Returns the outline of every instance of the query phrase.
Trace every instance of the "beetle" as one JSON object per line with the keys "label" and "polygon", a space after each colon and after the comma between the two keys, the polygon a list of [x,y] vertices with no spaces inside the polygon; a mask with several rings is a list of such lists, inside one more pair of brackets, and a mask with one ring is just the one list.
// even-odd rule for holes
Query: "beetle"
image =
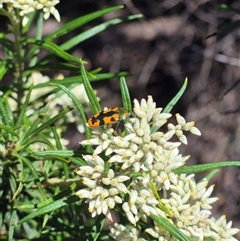
{"label": "beetle", "polygon": [[121,107],[114,107],[101,111],[89,118],[87,123],[90,128],[98,128],[102,126],[106,126],[114,124],[126,119],[129,115],[129,113],[125,108]]}

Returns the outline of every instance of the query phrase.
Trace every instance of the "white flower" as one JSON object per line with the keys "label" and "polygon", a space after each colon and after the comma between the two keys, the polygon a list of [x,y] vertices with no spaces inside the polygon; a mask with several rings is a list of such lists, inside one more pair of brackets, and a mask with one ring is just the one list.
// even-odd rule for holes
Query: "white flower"
{"label": "white flower", "polygon": [[122,207],[127,216],[128,220],[135,226],[139,219],[144,217],[145,219],[151,214],[159,215],[159,211],[157,207],[158,203],[151,190],[151,189],[147,190],[142,186],[138,186],[142,183],[140,182],[136,182],[132,184],[133,186],[130,191],[128,201],[123,203]]}
{"label": "white flower", "polygon": [[[182,143],[187,144],[187,138],[183,133],[189,131],[196,135],[200,135],[200,131],[194,126],[194,122],[186,122],[184,118],[178,114],[176,115],[177,125],[168,123],[166,131],[162,128],[168,121],[171,116],[171,114],[161,113],[162,109],[157,108],[150,95],[147,101],[143,100],[139,103],[136,99],[134,102],[133,117],[126,119],[124,125],[125,129],[122,135],[118,135],[110,126],[105,126],[101,128],[93,130],[92,139],[82,141],[81,145],[94,145],[95,147],[93,156],[83,157],[88,164],[92,167],[94,159],[103,160],[97,155],[106,156],[106,164],[102,160],[101,168],[96,166],[92,169],[81,167],[79,173],[83,180],[84,185],[88,187],[76,192],[89,203],[89,211],[92,212],[92,216],[102,213],[111,218],[110,211],[115,205],[109,206],[106,202],[107,198],[111,197],[110,190],[114,185],[114,194],[118,197],[121,190],[121,205],[126,217],[131,224],[137,227],[139,220],[147,222],[149,215],[152,214],[163,217],[167,219],[184,233],[188,237],[195,238],[202,241],[207,238],[215,240],[235,240],[232,236],[240,230],[231,227],[231,221],[227,224],[223,217],[216,222],[211,213],[212,204],[219,199],[211,196],[214,186],[207,187],[209,181],[203,180],[197,184],[193,175],[179,175],[175,174],[174,170],[184,165],[189,156],[182,156],[179,152],[179,147]],[[131,226],[124,227],[121,225],[116,225],[111,231],[111,236],[116,240],[141,240],[143,234]],[[147,237],[147,240],[154,238],[160,241],[176,241],[176,238],[158,225],[154,223],[152,227],[145,229],[144,238]],[[170,141],[176,135],[180,142]],[[119,186],[120,180],[128,180],[128,185],[122,182]],[[101,206],[105,202],[105,209]],[[108,172],[104,169],[108,166]],[[128,176],[132,178],[127,179]]]}
{"label": "white flower", "polygon": [[106,170],[104,162],[99,156],[94,154],[95,155],[85,155],[84,158],[88,165],[86,166],[81,166],[77,173],[82,179],[83,184],[87,187],[76,192],[76,195],[80,196],[80,198],[85,198],[87,203],[89,203],[89,211],[92,215],[94,217],[103,213],[108,219],[112,220],[112,218],[110,210],[114,208],[116,203],[122,203],[122,199],[119,193],[123,193],[125,194],[129,192],[127,188],[124,183],[125,181],[129,180],[129,177],[125,175],[116,175],[112,169]]}
{"label": "white flower", "polygon": [[237,241],[237,239],[236,239],[233,237],[231,237],[239,232],[239,229],[237,228],[232,228],[232,222],[230,221],[227,223],[225,214],[218,219],[211,223],[212,230],[213,229],[218,234],[216,240],[224,241],[226,240],[233,241]]}
{"label": "white flower", "polygon": [[161,128],[167,121],[167,119],[171,117],[171,114],[161,113],[162,108],[156,108],[156,105],[151,96],[149,96],[147,101],[143,99],[140,103],[134,99],[133,118],[126,120],[125,125],[127,131],[128,129],[128,134],[122,137],[123,136],[114,135],[113,129],[105,128],[100,128],[93,131],[93,139],[81,142],[82,145],[98,145],[94,152],[96,154],[106,151],[107,155],[113,154],[109,160],[110,163],[116,163],[122,164],[121,168],[124,170],[132,167],[135,172],[149,168],[156,163],[161,162],[162,166],[166,167],[167,173],[176,168],[184,164],[187,158],[183,158],[173,153],[178,153],[178,148],[181,143],[179,142],[174,142],[168,141],[176,134],[182,142],[187,143],[186,138],[182,133],[182,130],[187,131],[192,130],[192,124],[186,123],[184,119],[177,114],[178,124],[176,127],[172,124],[167,128],[170,130],[165,133],[160,131],[156,131],[156,129]]}
{"label": "white flower", "polygon": [[[27,23],[29,19],[28,20],[28,15],[36,10],[42,10],[44,13],[44,18],[45,20],[49,18],[50,14],[51,14],[55,17],[58,22],[60,22],[60,16],[58,10],[54,7],[61,1],[57,0],[9,0],[1,0],[0,3],[0,8],[3,8],[3,3],[7,4],[8,11],[11,13],[14,13],[14,9],[18,9],[20,10],[19,15],[23,17],[22,24],[25,27]],[[17,18],[14,19],[17,20]]]}
{"label": "white flower", "polygon": [[141,237],[141,233],[138,229],[131,225],[127,225],[126,227],[120,224],[115,223],[113,227],[110,230],[110,235],[114,240],[123,241],[147,241],[146,239],[142,238]]}
{"label": "white flower", "polygon": [[168,127],[169,131],[174,131],[176,135],[182,143],[187,144],[187,139],[185,135],[184,136],[183,131],[189,131],[193,134],[200,136],[201,134],[199,130],[194,126],[195,123],[193,121],[186,123],[185,119],[179,114],[176,114],[176,119],[178,124],[175,127],[172,123],[168,124]]}
{"label": "white flower", "polygon": [[[211,239],[216,240],[236,240],[232,236],[238,232],[238,229],[231,228],[231,224],[228,226],[225,219],[221,219],[217,222],[211,217],[211,213],[210,209],[212,208],[210,204],[217,201],[219,198],[211,198],[210,196],[213,190],[213,186],[206,188],[208,181],[203,179],[200,183],[196,183],[194,179],[194,175],[187,176],[182,174],[183,175],[178,176],[178,181],[174,185],[170,185],[170,193],[171,197],[167,199],[162,199],[162,202],[172,211],[174,216],[176,220],[176,225],[185,235],[197,237],[201,240],[205,237],[213,238]],[[230,239],[225,239],[222,237],[227,237]],[[221,229],[223,233],[219,234]]]}

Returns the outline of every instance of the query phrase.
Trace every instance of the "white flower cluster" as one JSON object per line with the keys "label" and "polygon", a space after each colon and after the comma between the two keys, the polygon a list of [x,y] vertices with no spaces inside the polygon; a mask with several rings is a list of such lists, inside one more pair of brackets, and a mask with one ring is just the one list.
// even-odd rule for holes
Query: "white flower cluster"
{"label": "white flower cluster", "polygon": [[50,14],[51,14],[55,17],[58,22],[60,21],[60,16],[58,10],[54,7],[61,1],[57,0],[0,0],[0,8],[3,8],[3,4],[7,4],[8,11],[13,13],[14,8],[15,9],[19,9],[19,15],[23,17],[23,21],[22,23],[24,27],[27,24],[28,20],[28,14],[35,11],[36,10],[42,10],[44,13],[44,18],[45,20],[49,18]]}
{"label": "white flower cluster", "polygon": [[[96,146],[93,155],[87,155],[83,157],[86,162],[86,166],[81,166],[78,173],[86,187],[75,193],[85,199],[89,206],[89,211],[93,217],[102,213],[112,220],[111,211],[116,205],[121,205],[126,217],[133,226],[123,228],[121,225],[115,224],[111,231],[111,236],[117,240],[146,240],[135,227],[140,219],[146,221],[150,214],[164,217],[177,227],[188,237],[194,237],[201,241],[207,237],[217,240],[237,240],[231,237],[240,230],[231,227],[231,223],[226,224],[221,217],[219,222],[211,217],[211,204],[218,199],[210,197],[213,187],[206,188],[208,182],[205,180],[199,183],[195,182],[194,175],[178,175],[174,173],[175,169],[184,165],[188,158],[181,155],[178,148],[182,143],[187,144],[187,139],[183,131],[189,131],[196,135],[200,135],[200,131],[194,126],[194,122],[186,122],[183,117],[178,114],[176,116],[177,125],[167,124],[167,120],[171,117],[171,114],[161,113],[162,109],[157,107],[150,95],[147,101],[143,99],[140,103],[134,99],[133,117],[126,120],[124,126],[125,130],[122,135],[118,135],[111,127],[105,127],[93,130],[93,139],[85,140],[80,144]],[[149,235],[158,240],[166,241],[177,240],[157,224],[145,229],[144,236]],[[174,135],[180,142],[169,141]],[[158,198],[159,193],[163,194],[162,199]],[[165,207],[161,207],[160,202]]]}
{"label": "white flower cluster", "polygon": [[122,193],[126,194],[130,192],[123,183],[131,178],[124,175],[116,175],[113,169],[109,169],[106,173],[104,161],[100,157],[96,155],[92,158],[93,157],[87,154],[84,158],[89,165],[80,167],[80,169],[77,173],[82,177],[83,183],[87,188],[79,190],[76,194],[83,198],[87,198],[87,202],[89,203],[89,212],[91,212],[93,217],[102,213],[108,217],[108,219],[112,220],[110,209],[114,208],[116,203],[122,203],[123,201],[119,194]]}

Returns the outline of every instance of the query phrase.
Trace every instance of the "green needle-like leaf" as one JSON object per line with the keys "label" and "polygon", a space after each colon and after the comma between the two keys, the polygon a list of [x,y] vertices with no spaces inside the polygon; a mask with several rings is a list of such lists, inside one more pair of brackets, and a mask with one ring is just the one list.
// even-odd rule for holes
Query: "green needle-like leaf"
{"label": "green needle-like leaf", "polygon": [[72,38],[60,46],[63,50],[68,50],[82,42],[94,36],[107,29],[108,27],[119,24],[127,20],[131,20],[142,17],[142,15],[138,14],[137,15],[133,15],[129,17],[126,19],[122,19],[118,18],[107,21],[92,28]]}
{"label": "green needle-like leaf", "polygon": [[37,210],[28,215],[18,222],[21,224],[34,218],[38,216],[46,214],[54,211],[62,207],[70,204],[79,200],[79,199],[80,198],[73,194],[75,191],[76,185],[74,182],[72,185],[61,193],[60,193],[53,198],[44,202],[39,204],[40,208]]}
{"label": "green needle-like leaf", "polygon": [[14,236],[15,225],[16,225],[18,219],[17,214],[17,210],[13,210],[10,217],[10,221],[9,225],[10,225],[8,232],[8,240],[14,240],[13,236]]}
{"label": "green needle-like leaf", "polygon": [[48,40],[42,41],[33,39],[29,39],[27,42],[30,44],[33,44],[45,49],[47,49],[51,53],[65,60],[70,62],[72,61],[78,63],[79,63],[79,58],[76,57],[70,54],[65,51],[60,47],[54,43]]}
{"label": "green needle-like leaf", "polygon": [[190,166],[180,167],[172,171],[175,173],[178,174],[187,174],[198,173],[206,171],[211,171],[209,170],[217,169],[225,167],[240,166],[240,161],[230,161],[224,162],[225,161],[221,162],[217,162],[206,164],[202,164],[194,165]]}
{"label": "green needle-like leaf", "polygon": [[[45,83],[38,84],[34,86],[35,89],[40,88],[46,87],[56,83],[56,84],[60,84],[65,86],[67,87],[71,85],[72,84],[76,84],[83,83],[83,80],[81,75],[75,75],[77,76],[65,77],[61,80],[51,80]],[[87,81],[94,82],[105,80],[113,78],[117,78],[128,74],[127,72],[120,72],[118,73],[103,73],[95,74],[93,78],[93,76],[87,76]],[[76,69],[79,70],[79,67]]]}
{"label": "green needle-like leaf", "polygon": [[177,238],[177,240],[182,241],[190,241],[190,239],[189,239],[177,228],[172,224],[165,218],[160,216],[155,216],[157,215],[150,214],[150,218],[154,220],[155,222],[159,224],[159,226],[160,226],[166,230],[173,236]]}
{"label": "green needle-like leaf", "polygon": [[94,114],[99,113],[97,112],[101,111],[101,107],[99,103],[95,93],[91,85],[86,72],[84,66],[82,59],[81,62],[81,74],[83,82],[84,87],[89,100],[90,107]]}
{"label": "green needle-like leaf", "polygon": [[18,118],[17,120],[16,127],[19,127],[23,125],[23,118],[25,117],[27,108],[28,108],[29,103],[31,95],[33,89],[33,85],[31,85],[28,91],[28,93],[26,97],[26,99],[22,106],[21,107],[20,113]]}
{"label": "green needle-like leaf", "polygon": [[1,125],[0,123],[0,129],[2,129],[6,131],[6,132],[11,134],[15,136],[18,136],[18,133],[16,132],[10,127],[6,125]]}
{"label": "green needle-like leaf", "polygon": [[45,151],[38,151],[34,152],[34,154],[40,157],[53,158],[57,157],[55,156],[62,157],[70,157],[74,156],[74,151],[70,150],[47,150]]}
{"label": "green needle-like leaf", "polygon": [[67,23],[52,33],[47,36],[46,39],[50,40],[55,39],[66,34],[83,25],[95,19],[105,15],[112,12],[116,11],[124,7],[121,4],[120,6],[116,6],[98,11],[82,16]]}
{"label": "green needle-like leaf", "polygon": [[120,86],[122,98],[123,106],[124,108],[130,111],[132,111],[132,103],[128,88],[125,78],[123,76],[121,77],[120,78]]}
{"label": "green needle-like leaf", "polygon": [[184,81],[184,83],[180,90],[179,91],[174,97],[167,105],[163,110],[162,112],[165,113],[170,113],[173,108],[179,100],[185,91],[187,86],[188,81],[187,77]]}
{"label": "green needle-like leaf", "polygon": [[64,86],[59,84],[53,84],[63,90],[72,100],[73,102],[76,106],[79,112],[84,125],[85,133],[88,139],[89,137],[90,139],[91,134],[89,128],[88,129],[86,125],[87,121],[87,120],[84,108],[83,106],[77,97],[68,89]]}
{"label": "green needle-like leaf", "polygon": [[3,98],[3,97],[0,96],[0,120],[2,120],[4,124],[9,125],[11,121],[11,118],[9,114]]}

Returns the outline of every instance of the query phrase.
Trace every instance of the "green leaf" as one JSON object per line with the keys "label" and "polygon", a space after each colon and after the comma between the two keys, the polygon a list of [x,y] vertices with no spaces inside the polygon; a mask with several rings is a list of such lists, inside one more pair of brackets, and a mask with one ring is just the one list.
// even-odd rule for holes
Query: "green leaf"
{"label": "green leaf", "polygon": [[57,133],[57,129],[55,125],[51,125],[51,129],[56,143],[56,146],[58,150],[62,150],[63,148],[61,143],[59,134]]}
{"label": "green leaf", "polygon": [[6,73],[8,69],[7,66],[7,62],[5,61],[0,60],[0,82]]}
{"label": "green leaf", "polygon": [[185,91],[187,86],[188,81],[187,77],[184,81],[184,83],[180,90],[179,91],[174,97],[167,105],[163,110],[162,112],[165,113],[170,113],[173,108],[179,100]]}
{"label": "green leaf", "polygon": [[[51,126],[51,130],[53,134],[54,139],[56,143],[56,147],[58,150],[62,150],[63,148],[61,143],[59,134],[57,133],[57,129],[55,125],[53,123]],[[50,116],[47,114],[45,114],[45,118],[46,117],[48,121],[51,120]]]}
{"label": "green leaf", "polygon": [[33,88],[33,84],[32,84],[29,89],[27,94],[25,102],[24,102],[22,106],[21,104],[21,108],[20,113],[17,120],[16,125],[17,128],[23,125],[23,119],[25,116],[29,103],[31,95]]}
{"label": "green leaf", "polygon": [[180,167],[172,171],[177,174],[187,174],[198,173],[206,171],[211,171],[209,170],[217,169],[221,168],[226,167],[240,166],[240,161],[230,161],[224,162],[225,161],[221,162],[217,162],[206,164],[202,164],[194,165],[190,166]]}
{"label": "green leaf", "polygon": [[105,222],[105,216],[101,215],[99,215],[96,217],[96,221],[95,224],[92,229],[91,231],[91,235],[93,239],[93,241],[95,241],[99,240],[99,238],[103,229]]}
{"label": "green leaf", "polygon": [[54,211],[57,210],[62,207],[70,204],[71,203],[78,201],[79,199],[80,198],[75,195],[71,196],[68,195],[72,195],[74,193],[76,186],[76,185],[74,182],[71,186],[59,194],[49,200],[46,201],[37,205],[41,207],[37,210],[36,210],[25,217],[21,220],[20,219],[19,224],[21,224],[34,218],[38,216],[46,214]]}
{"label": "green leaf", "polygon": [[[44,123],[38,127],[34,129],[30,128],[31,130],[31,131],[29,130],[25,136],[26,137],[28,138],[20,139],[22,139],[22,143],[21,143],[22,145],[26,143],[30,137],[39,133],[45,129],[50,126],[55,122],[60,119],[68,112],[72,110],[71,108],[68,108],[64,110],[50,119],[51,120],[47,120],[46,123]],[[42,116],[44,116],[44,113],[42,113]]]}
{"label": "green leaf", "polygon": [[70,157],[74,156],[74,151],[70,150],[49,150],[45,151],[38,151],[34,152],[34,154],[40,157],[46,157],[50,158],[61,157]]}
{"label": "green leaf", "polygon": [[17,210],[12,210],[11,214],[10,215],[10,220],[8,234],[7,233],[8,237],[8,240],[14,240],[13,235],[14,237],[14,234],[15,226],[18,220],[17,214]]}
{"label": "green leaf", "polygon": [[0,43],[2,47],[4,47],[5,52],[11,51],[9,52],[14,52],[14,42],[10,40],[6,37],[6,33],[1,33],[0,38]]}
{"label": "green leaf", "polygon": [[35,135],[40,132],[42,131],[53,124],[55,122],[60,119],[67,113],[72,110],[72,108],[68,108],[64,110],[50,119],[45,123],[40,126],[31,133],[29,134],[34,135]]}
{"label": "green leaf", "polygon": [[160,195],[157,188],[151,180],[149,183],[149,186],[152,191],[152,194],[153,192],[155,198],[157,199],[158,203],[158,207],[170,217],[172,217],[173,216],[171,212],[163,203],[160,197]]}
{"label": "green leaf", "polygon": [[150,214],[150,218],[152,219],[158,224],[167,231],[178,240],[181,241],[190,241],[177,227],[172,224],[165,218],[160,216],[155,216],[157,215]]}
{"label": "green leaf", "polygon": [[10,125],[11,123],[11,116],[10,116],[7,108],[4,101],[3,97],[0,96],[0,121],[2,118],[3,123],[7,125]]}
{"label": "green leaf", "polygon": [[48,150],[44,151],[37,151],[32,153],[38,157],[50,159],[62,158],[69,158],[71,161],[72,162],[77,165],[80,166],[86,165],[86,162],[83,160],[81,158],[83,154],[90,154],[88,153],[83,153],[83,151],[79,151],[65,150]]}
{"label": "green leaf", "polygon": [[[43,11],[38,11],[38,16],[36,26],[35,30],[36,29],[35,39],[37,40],[41,40],[42,38],[43,22]],[[30,61],[29,66],[35,66],[37,62],[38,59],[37,56],[40,51],[41,50],[37,47],[35,46],[28,52],[31,52],[31,56],[32,56]],[[32,13],[32,18],[33,20],[34,16]],[[28,29],[31,26],[27,26]],[[36,13],[35,11],[34,13]],[[24,29],[25,31],[25,28]]]}
{"label": "green leaf", "polygon": [[81,33],[72,38],[63,44],[60,45],[61,48],[65,50],[69,50],[71,48],[88,39],[94,36],[107,29],[108,27],[119,24],[127,20],[131,20],[142,17],[142,15],[140,14],[135,14],[137,15],[132,15],[128,17],[125,19],[117,18],[107,21]]}
{"label": "green leaf", "polygon": [[[53,84],[55,85],[61,89],[71,98],[73,102],[76,106],[80,114],[82,121],[84,125],[85,133],[87,139],[90,139],[91,137],[91,132],[89,128],[88,129],[87,124],[86,126],[87,120],[84,108],[81,103],[75,95],[68,89],[65,86],[57,84]],[[92,148],[91,146],[87,146],[86,149],[88,152],[92,152]],[[81,63],[82,65],[82,62]]]}
{"label": "green leaf", "polygon": [[[76,75],[78,76],[65,77],[61,80],[57,80],[53,79],[47,82],[39,84],[34,86],[34,89],[41,88],[56,84],[60,84],[65,86],[69,86],[72,84],[76,84],[83,83],[82,76],[80,75]],[[129,74],[126,72],[120,72],[118,73],[102,73],[87,77],[88,79],[88,81],[93,82],[114,78]],[[79,71],[79,68],[78,69]]]}
{"label": "green leaf", "polygon": [[66,34],[75,29],[91,21],[104,15],[118,10],[124,7],[121,4],[120,6],[116,6],[114,7],[108,8],[98,11],[82,16],[72,21],[71,21],[59,28],[55,31],[47,36],[46,39],[50,40],[55,39]]}
{"label": "green leaf", "polygon": [[21,220],[20,219],[19,224],[23,223],[24,222],[28,221],[38,216],[46,214],[56,210],[62,207],[67,205],[67,197],[65,197],[63,198],[50,203],[47,205],[42,207],[30,214],[25,217]]}
{"label": "green leaf", "polygon": [[0,129],[2,129],[6,131],[6,132],[11,134],[15,136],[18,136],[18,133],[13,130],[12,127],[10,127],[6,125],[1,125],[0,123]]}
{"label": "green leaf", "polygon": [[85,161],[86,160],[84,160],[80,158],[72,158],[71,156],[70,160],[72,163],[80,167],[81,166],[86,166],[87,165]]}
{"label": "green leaf", "polygon": [[84,125],[85,133],[88,139],[89,137],[90,139],[91,134],[89,128],[86,126],[87,120],[84,108],[83,106],[77,97],[68,89],[64,86],[59,84],[53,84],[56,86],[61,89],[71,98],[73,102],[76,106],[80,114],[82,121]]}
{"label": "green leaf", "polygon": [[23,188],[23,184],[22,181],[19,181],[17,190],[15,191],[13,195],[12,200],[16,199],[16,198],[21,192]]}
{"label": "green leaf", "polygon": [[[187,86],[188,80],[187,78],[186,78],[183,85],[179,91],[174,97],[167,105],[163,110],[162,113],[170,113],[173,108],[179,100],[185,91]],[[151,133],[155,133],[159,128],[158,126],[152,126],[151,129]]]}
{"label": "green leaf", "polygon": [[37,70],[41,72],[51,70],[61,70],[61,71],[65,70],[72,71],[74,72],[79,71],[79,66],[76,66],[76,64],[68,63],[50,63],[46,61],[47,62],[38,62],[32,67],[30,67],[26,66],[25,73],[26,75],[31,74],[33,70],[35,71]]}
{"label": "green leaf", "polygon": [[210,171],[210,173],[205,176],[204,179],[207,179],[209,181],[221,170],[219,169],[212,169],[214,170]]}
{"label": "green leaf", "polygon": [[132,111],[132,103],[129,92],[127,84],[124,77],[122,77],[124,76],[120,77],[120,86],[122,98],[123,106],[126,110]]}
{"label": "green leaf", "polygon": [[28,140],[29,138],[30,140],[30,135],[37,127],[42,119],[42,117],[39,117],[37,118],[32,122],[30,126],[26,126],[30,128],[28,129],[26,128],[22,135],[21,135],[19,140],[18,143],[19,145],[23,145],[22,144],[27,142]]}
{"label": "green leaf", "polygon": [[101,111],[101,107],[99,103],[95,93],[91,85],[86,73],[83,62],[81,59],[81,74],[83,82],[84,87],[89,100],[90,107],[93,113],[95,114]]}
{"label": "green leaf", "polygon": [[19,155],[15,153],[15,156],[17,156],[20,162],[21,163],[30,169],[32,174],[34,178],[40,194],[41,194],[42,198],[45,199],[46,199],[46,198],[43,187],[42,186],[38,173],[33,165],[33,163],[27,158],[21,155]]}
{"label": "green leaf", "polygon": [[50,217],[50,215],[46,214],[44,217],[43,223],[42,225],[43,229],[46,225]]}
{"label": "green leaf", "polygon": [[57,148],[52,144],[51,140],[49,140],[49,136],[45,137],[47,136],[42,136],[40,132],[39,134],[39,137],[30,139],[28,139],[28,141],[26,145],[23,147],[25,148],[33,144],[38,143],[36,144],[42,143],[49,147],[49,148],[53,149]]}
{"label": "green leaf", "polygon": [[48,40],[42,41],[33,39],[29,39],[26,41],[30,44],[33,44],[49,51],[50,51],[50,53],[54,54],[59,57],[67,61],[72,61],[78,63],[79,63],[79,58],[76,57],[70,54],[65,51],[60,47],[54,43]]}

